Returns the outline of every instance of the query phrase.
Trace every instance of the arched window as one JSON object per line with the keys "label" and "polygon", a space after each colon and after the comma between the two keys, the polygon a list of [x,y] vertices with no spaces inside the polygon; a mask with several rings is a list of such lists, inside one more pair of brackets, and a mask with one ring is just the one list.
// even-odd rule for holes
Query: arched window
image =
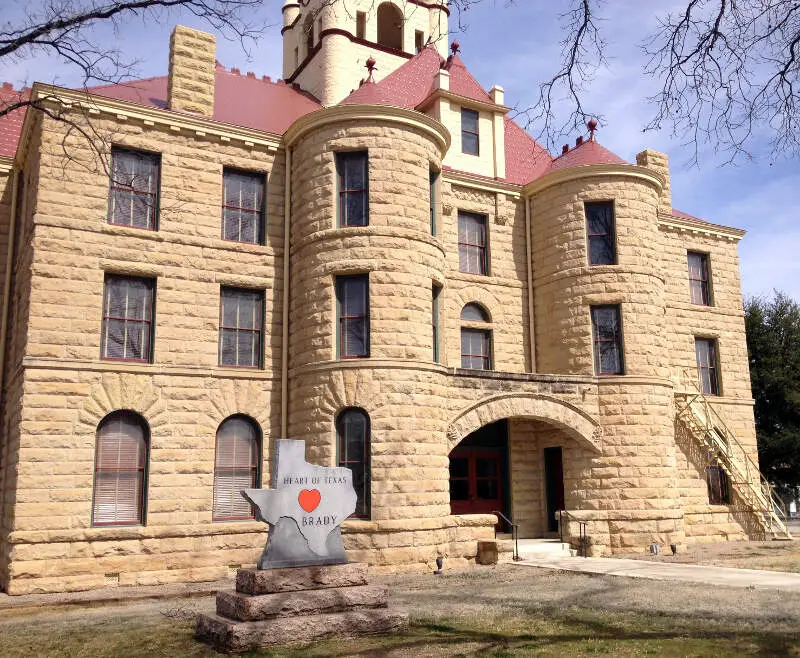
{"label": "arched window", "polygon": [[310,13],[306,18],[303,25],[303,33],[306,45],[305,54],[307,57],[313,49],[315,44],[314,33],[314,22],[313,17]]}
{"label": "arched window", "polygon": [[389,2],[385,2],[380,5],[377,12],[378,32],[378,43],[387,47],[399,50],[403,50],[403,15],[401,10],[393,4]]}
{"label": "arched window", "polygon": [[353,474],[353,484],[358,497],[357,507],[351,518],[359,518],[368,519],[370,515],[370,426],[369,416],[362,409],[354,408],[349,408],[342,411],[337,418],[336,425],[338,441],[338,466],[350,468]]}
{"label": "arched window", "polygon": [[469,303],[463,307],[461,314],[461,320],[470,324],[461,328],[461,367],[467,369],[492,370],[491,351],[492,334],[490,329],[486,329],[474,325],[478,323],[487,323],[491,320],[488,313],[481,305],[474,303]]}
{"label": "arched window", "polygon": [[217,430],[212,520],[217,521],[244,520],[254,518],[251,504],[239,493],[245,488],[258,488],[261,447],[261,433],[258,424],[248,417],[238,415],[227,418]]}
{"label": "arched window", "polygon": [[146,495],[145,491],[147,474],[149,443],[149,431],[145,420],[138,414],[128,411],[116,411],[105,417],[97,427],[92,522],[92,526],[115,525],[138,525],[144,523]]}

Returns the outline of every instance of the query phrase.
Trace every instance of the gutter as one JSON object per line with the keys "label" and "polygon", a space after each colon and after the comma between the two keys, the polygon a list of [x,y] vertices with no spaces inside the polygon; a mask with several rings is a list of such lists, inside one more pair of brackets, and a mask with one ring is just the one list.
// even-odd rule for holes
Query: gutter
{"label": "gutter", "polygon": [[290,234],[291,195],[291,182],[292,150],[287,144],[285,152],[284,236],[283,253],[283,286],[282,311],[281,374],[281,427],[280,434],[281,438],[287,438],[288,422],[288,362],[289,316]]}

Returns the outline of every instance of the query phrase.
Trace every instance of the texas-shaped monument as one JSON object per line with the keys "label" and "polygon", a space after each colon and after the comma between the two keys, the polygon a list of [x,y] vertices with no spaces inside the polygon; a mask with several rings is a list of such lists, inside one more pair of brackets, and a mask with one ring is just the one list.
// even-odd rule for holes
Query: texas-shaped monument
{"label": "texas-shaped monument", "polygon": [[344,467],[326,467],[308,463],[305,459],[305,440],[276,440],[271,489],[245,489],[241,493],[255,508],[256,518],[268,524],[269,528],[267,543],[258,563],[259,569],[338,564],[347,563],[347,559],[340,533],[340,524],[356,510],[357,500],[351,470]]}

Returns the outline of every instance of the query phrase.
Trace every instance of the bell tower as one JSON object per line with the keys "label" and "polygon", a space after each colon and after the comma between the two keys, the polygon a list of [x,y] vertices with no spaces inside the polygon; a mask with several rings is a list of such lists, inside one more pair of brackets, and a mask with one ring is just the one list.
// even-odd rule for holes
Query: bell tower
{"label": "bell tower", "polygon": [[374,78],[378,81],[399,67],[423,48],[431,44],[443,57],[447,56],[449,11],[446,0],[285,0],[283,6],[283,77],[287,82],[299,84],[302,89],[314,95],[326,106],[337,104],[358,87],[364,75],[365,62],[371,57],[377,62]]}

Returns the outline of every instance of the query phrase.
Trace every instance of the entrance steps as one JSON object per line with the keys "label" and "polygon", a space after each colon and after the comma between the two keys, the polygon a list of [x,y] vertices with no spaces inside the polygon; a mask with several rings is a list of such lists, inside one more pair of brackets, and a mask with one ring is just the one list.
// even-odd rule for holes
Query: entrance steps
{"label": "entrance steps", "polygon": [[[524,561],[528,559],[545,560],[551,559],[555,560],[563,558],[577,555],[576,549],[571,549],[568,543],[563,543],[558,539],[552,539],[538,538],[536,539],[519,539],[518,543],[520,559]],[[504,535],[498,534],[496,539],[511,539],[511,535]]]}

